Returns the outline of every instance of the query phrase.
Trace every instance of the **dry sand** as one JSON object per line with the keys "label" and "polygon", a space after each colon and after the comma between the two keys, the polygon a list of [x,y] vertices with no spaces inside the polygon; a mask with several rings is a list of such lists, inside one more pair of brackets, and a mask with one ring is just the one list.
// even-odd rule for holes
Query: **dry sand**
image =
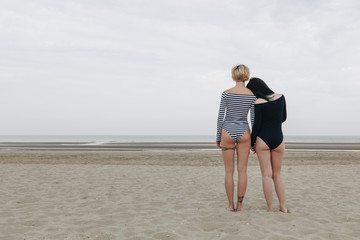
{"label": "dry sand", "polygon": [[[0,239],[172,239],[345,239],[358,239],[360,235],[360,175],[360,152],[287,152],[285,158],[282,172],[285,184],[287,204],[291,214],[283,214],[278,211],[268,214],[262,190],[260,170],[255,155],[250,156],[248,171],[248,186],[243,211],[234,213],[226,212],[227,201],[224,188],[224,171],[220,151],[142,151],[136,152],[118,151],[0,151]],[[274,193],[274,208],[277,209],[277,201]]]}

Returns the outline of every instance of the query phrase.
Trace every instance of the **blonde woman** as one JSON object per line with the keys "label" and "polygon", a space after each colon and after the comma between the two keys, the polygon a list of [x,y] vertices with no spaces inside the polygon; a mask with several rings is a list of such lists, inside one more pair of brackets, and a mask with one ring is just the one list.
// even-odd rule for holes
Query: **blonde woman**
{"label": "blonde woman", "polygon": [[[232,88],[226,90],[222,93],[217,123],[217,137],[216,142],[218,147],[222,149],[222,154],[225,167],[225,188],[229,204],[228,211],[241,211],[243,207],[242,203],[245,195],[247,184],[247,167],[251,143],[251,137],[247,117],[250,110],[251,114],[251,123],[253,126],[254,118],[254,103],[256,98],[250,90],[245,87],[245,83],[249,78],[250,72],[247,66],[240,64],[232,68],[232,78],[235,82],[236,85]],[[234,167],[235,151],[237,154],[237,166],[238,176],[237,203],[235,208],[233,197],[234,199]]]}

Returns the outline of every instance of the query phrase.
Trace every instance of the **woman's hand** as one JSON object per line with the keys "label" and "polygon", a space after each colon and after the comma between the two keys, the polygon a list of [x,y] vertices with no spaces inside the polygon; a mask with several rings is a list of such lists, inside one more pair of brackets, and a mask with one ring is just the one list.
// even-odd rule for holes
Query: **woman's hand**
{"label": "woman's hand", "polygon": [[251,147],[251,152],[255,154],[256,153],[255,146],[255,145]]}
{"label": "woman's hand", "polygon": [[217,146],[220,148],[221,148],[220,142],[222,141],[216,141]]}

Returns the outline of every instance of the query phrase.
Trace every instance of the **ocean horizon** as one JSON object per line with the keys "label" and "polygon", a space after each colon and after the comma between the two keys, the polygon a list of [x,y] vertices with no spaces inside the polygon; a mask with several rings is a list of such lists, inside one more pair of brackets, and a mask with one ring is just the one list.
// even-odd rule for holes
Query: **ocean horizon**
{"label": "ocean horizon", "polygon": [[[83,143],[94,144],[121,143],[162,143],[160,142],[169,143],[175,142],[192,143],[190,142],[199,143],[201,142],[206,143],[214,143],[216,138],[215,135],[0,135],[0,143],[15,142],[13,143],[22,142],[34,143],[39,142],[60,142]],[[284,139],[286,143],[360,143],[360,136],[343,136],[305,135],[285,135]]]}

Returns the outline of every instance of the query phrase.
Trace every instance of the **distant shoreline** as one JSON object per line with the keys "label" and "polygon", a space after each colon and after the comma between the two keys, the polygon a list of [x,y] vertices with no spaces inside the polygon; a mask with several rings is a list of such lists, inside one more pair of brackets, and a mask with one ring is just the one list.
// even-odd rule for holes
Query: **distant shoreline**
{"label": "distant shoreline", "polygon": [[[81,142],[0,142],[0,151],[4,151],[9,150],[13,151],[20,150],[81,150],[96,151],[137,151],[160,150],[168,150],[172,151],[181,150],[217,150],[218,148],[215,143],[209,142],[131,142],[117,143],[113,142],[107,143]],[[327,151],[360,151],[360,143],[340,143],[298,142],[285,142],[286,150],[297,151],[312,151],[316,150]]]}

